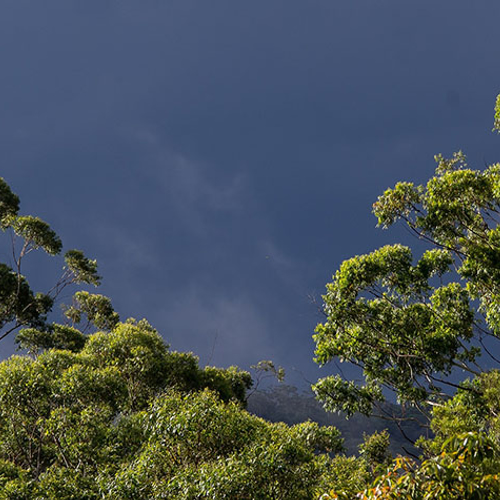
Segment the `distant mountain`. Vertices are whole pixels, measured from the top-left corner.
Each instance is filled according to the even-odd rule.
[[[332,425],[337,427],[342,433],[348,455],[357,454],[359,444],[363,443],[363,435],[387,429],[391,437],[391,451],[393,455],[413,453],[418,455],[418,452],[402,434],[395,422],[381,418],[356,415],[348,420],[344,415],[326,412],[320,403],[316,400],[312,391],[299,391],[296,387],[284,384],[269,387],[266,391],[258,391],[249,396],[247,411],[272,422],[284,422],[291,425],[308,420],[314,421],[322,425]],[[421,435],[426,433],[426,429],[414,421],[402,422],[402,428],[404,432],[411,440],[415,440]],[[388,403],[384,409],[391,415],[403,416],[403,409],[399,406]],[[418,419],[418,414],[412,416]]]

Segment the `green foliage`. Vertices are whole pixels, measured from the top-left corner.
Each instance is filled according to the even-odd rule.
[[[383,390],[393,389],[401,402],[431,413],[432,438],[419,439],[423,455],[419,461],[404,457],[392,458],[387,430],[364,436],[359,458],[343,456],[344,442],[337,427],[323,426],[310,420],[292,425],[268,422],[244,410],[253,382],[249,373],[235,368],[200,367],[196,355],[171,351],[148,321],[130,319],[121,324],[107,297],[80,290],[64,314],[74,325],[47,324],[47,317],[62,289],[73,283],[100,284],[96,263],[75,249],[66,253],[64,274],[48,294],[35,294],[21,271],[21,260],[36,248],[54,256],[63,250],[59,236],[38,217],[19,215],[19,199],[0,178],[0,225],[23,242],[19,251],[13,243],[14,263],[0,265],[0,338],[22,327],[16,340],[31,356],[14,356],[0,363],[0,499],[188,499],[294,500],[323,499],[495,499],[500,497],[500,371],[478,372],[477,366],[484,335],[500,338],[500,163],[478,172],[469,168],[461,151],[447,159],[438,154],[435,174],[424,187],[402,182],[385,192],[374,205],[374,212],[383,228],[403,219],[411,231],[434,246],[416,259],[409,247],[393,244],[343,262],[324,295],[326,320],[315,329],[316,361],[324,365],[336,359],[361,367],[365,383],[346,381],[338,375],[322,378],[313,388],[327,409],[349,416],[359,413],[370,414],[375,407],[387,413]],[[255,391],[262,377],[272,376],[282,381],[285,373],[268,360],[257,363]],[[476,376],[456,384],[447,378],[457,367]],[[89,336],[73,326],[84,322],[100,331]],[[496,99],[495,129],[499,130],[500,101]],[[452,397],[442,387],[447,385],[458,389]]]
[[[452,159],[446,160],[440,154],[436,158],[438,165],[435,176],[429,180],[426,187],[418,187],[421,194],[417,203],[412,202],[405,205],[403,209],[388,202],[390,190],[376,202],[374,211],[382,225],[387,225],[386,221],[401,218],[405,220],[409,227],[423,238],[448,251],[455,257],[455,265],[460,276],[467,281],[467,291],[472,299],[480,299],[480,311],[485,315],[487,324],[494,333],[498,333],[499,319],[496,312],[499,299],[500,272],[498,266],[500,255],[500,232],[495,218],[500,206],[500,164],[493,164],[483,172],[466,168],[465,157],[460,151],[454,155]]]
[[[499,457],[499,448],[486,434],[469,432],[461,435],[455,435],[443,443],[440,454],[424,461],[420,465],[408,458],[399,458],[395,460],[393,465],[388,471],[377,478],[372,485],[363,492],[361,498],[395,500],[401,498],[409,498],[416,500],[446,499],[457,498],[468,500],[497,499],[500,494]]]
[[[347,457],[343,455],[339,455],[326,462],[322,475],[318,483],[319,498],[322,500],[331,500],[336,499],[347,500],[351,500],[356,497],[358,492],[362,491],[369,484],[370,478],[370,472],[365,461],[353,456]]]
[[[61,240],[48,224],[37,217],[29,216],[18,216],[12,220],[11,225],[16,235],[21,236],[25,242],[26,251],[31,248],[35,249],[42,248],[50,255],[55,255],[59,254],[62,248],[62,244]]]
[[[372,470],[380,468],[380,466],[386,466],[391,463],[392,457],[389,450],[390,438],[387,430],[380,432],[376,432],[370,435],[364,434],[364,442],[359,446],[360,455],[367,463]]]
[[[261,360],[255,365],[250,366],[256,373],[259,379],[267,375],[275,379],[279,382],[283,382],[285,377],[285,371],[283,367],[276,367],[273,361],[269,360]]]
[[[20,348],[26,349],[31,354],[37,354],[42,350],[51,348],[62,349],[77,352],[81,350],[85,344],[87,337],[77,329],[65,325],[51,324],[42,329],[30,328],[20,330],[16,338],[16,342]]]
[[[44,324],[46,317],[52,306],[53,302],[52,297],[42,294],[34,294],[25,278],[12,270],[9,266],[0,263],[0,328],[4,327],[10,323],[15,322],[16,325],[21,325],[40,326]]]
[[[232,367],[226,370],[212,367],[199,368],[196,357],[189,353],[170,352],[157,332],[145,321],[130,320],[119,324],[110,332],[100,332],[87,336],[70,327],[55,324],[53,333],[26,329],[19,334],[22,342],[37,349],[46,341],[45,350],[35,357],[14,356],[0,364],[0,498],[152,499],[157,498],[181,499],[260,498],[264,499],[313,498],[321,477],[329,467],[329,454],[342,450],[342,440],[337,429],[308,422],[290,427],[284,424],[271,424],[243,410],[251,380],[249,374]],[[79,346],[77,339],[87,340]]]
[[[201,374],[200,387],[210,387],[216,389],[220,396],[225,402],[235,398],[243,404],[246,402],[247,391],[249,390],[253,382],[249,373],[240,371],[237,367],[233,366],[226,369],[222,369],[214,367],[208,366],[204,368]]]
[[[411,183],[407,182],[398,182],[393,189],[387,189],[384,193],[373,206],[373,211],[377,218],[380,226],[387,228],[401,218],[408,218],[417,205],[421,203],[422,193],[422,188]]]
[[[391,499],[408,498],[422,500],[458,498],[466,500],[488,499],[495,500],[500,494],[500,372],[495,370],[484,374],[463,386],[453,398],[434,407],[431,424],[436,437],[420,442],[426,454],[420,462],[404,457],[398,457],[387,466],[390,457],[386,452],[387,436],[377,434],[371,435],[362,447],[362,459],[378,477],[365,475],[365,484],[356,490],[358,499]],[[322,491],[330,491],[320,498],[328,499],[356,498],[351,489],[347,495],[348,485],[336,483],[334,477],[329,484],[324,475]],[[383,470],[384,463],[388,468]]]
[[[352,363],[362,368],[366,384],[362,387],[330,377],[315,386],[319,396],[326,401],[329,409],[370,413],[371,406],[379,404],[382,386],[394,390],[400,401],[419,405],[438,400],[446,395],[447,378],[456,368],[477,375],[477,361],[482,351],[484,335],[500,337],[500,228],[497,223],[500,212],[500,164],[494,164],[482,171],[469,169],[463,152],[457,152],[449,159],[436,155],[437,168],[434,175],[424,187],[404,182],[384,192],[372,207],[380,225],[385,228],[402,219],[414,234],[435,247],[425,252],[416,262],[410,248],[400,245],[390,245],[343,262],[323,296],[326,321],[316,327],[316,361],[323,365],[335,359]]]
[[[500,497],[500,371],[482,372],[477,359],[484,352],[497,362],[485,343],[485,336],[498,341],[500,334],[500,164],[493,164],[482,171],[469,169],[464,153],[458,152],[448,159],[438,154],[435,174],[424,187],[400,182],[380,197],[373,207],[380,226],[385,228],[402,219],[414,234],[434,247],[415,263],[411,251],[400,245],[387,246],[366,255],[353,258],[342,264],[324,296],[326,321],[316,328],[317,361],[324,364],[336,358],[354,363],[362,369],[367,384],[362,387],[335,377],[320,380],[316,386],[317,393],[328,408],[367,412],[382,398],[367,391],[370,387],[393,389],[401,401],[412,403],[423,412],[430,411],[433,438],[420,438],[419,443],[424,453],[419,462],[403,457],[396,458],[385,471],[380,470],[389,462],[387,434],[373,434],[360,449],[362,458],[379,476],[367,487],[350,496],[365,499],[495,499]],[[474,375],[474,379],[456,383],[447,377],[457,368]],[[320,497],[324,499],[348,498],[341,485]],[[500,95],[496,103],[494,128],[499,131]],[[457,389],[451,398],[446,386]]]
[[[352,381],[345,381],[338,375],[321,378],[312,388],[319,399],[324,401],[324,406],[326,410],[334,412],[343,412],[349,417],[359,412],[365,415],[371,414],[372,409],[374,402],[383,400],[383,395],[378,385],[372,383],[362,387],[357,385]]]
[[[75,324],[82,322],[82,315],[86,316],[88,325],[93,324],[96,329],[109,331],[113,329],[119,321],[119,315],[114,310],[112,306],[111,301],[108,297],[98,294],[91,294],[85,291],[80,291],[75,293],[72,306],[66,308],[63,314]]]
[[[494,125],[493,130],[499,132],[500,134],[500,93],[497,97],[496,101],[494,119]]]
[[[433,408],[431,426],[434,436],[432,440],[421,439],[421,445],[428,455],[438,454],[444,442],[452,436],[464,434],[468,432],[485,433],[500,446],[500,372],[496,369],[482,374],[471,381],[466,381],[458,391],[454,397]]]
[[[94,478],[78,470],[74,470],[58,467],[51,467],[41,475],[38,484],[33,485],[30,498],[66,500],[97,500],[101,498],[99,490]]]
[[[44,335],[36,335],[32,331],[28,342],[28,334],[24,334],[24,340],[18,344],[28,346],[32,352],[57,344],[61,339],[55,339],[51,344],[46,335],[53,332],[54,328],[47,324],[47,314],[51,312],[57,297],[69,285],[80,283],[99,285],[100,279],[97,273],[97,261],[86,258],[81,251],[73,250],[66,252],[65,259],[66,265],[61,276],[47,294],[33,292],[26,277],[21,272],[23,262],[28,254],[39,249],[52,256],[58,255],[62,250],[62,241],[49,224],[37,217],[30,215],[19,215],[19,198],[12,191],[4,179],[0,178],[0,229],[11,232],[10,242],[13,259],[10,265],[0,262],[0,330],[0,340],[22,327],[30,327],[44,333]],[[107,298],[93,299],[83,295],[78,303],[90,321],[102,328],[114,325],[118,320],[113,311]],[[37,338],[41,343],[38,347],[34,343]]]
[[[9,186],[4,179],[0,177],[0,215],[1,227],[4,231],[10,224],[11,219],[17,215],[19,211],[19,207],[20,201],[18,196],[12,192]]]
[[[66,269],[72,276],[73,283],[83,283],[92,284],[97,287],[100,284],[101,278],[97,273],[97,261],[86,258],[82,252],[78,250],[69,250],[64,257],[66,265]]]
[[[312,498],[316,481],[320,475],[322,466],[314,453],[318,446],[326,445],[330,449],[338,449],[339,444],[338,437],[334,430],[320,429],[317,425],[308,423],[290,428],[282,424],[270,424],[241,410],[236,403],[224,403],[211,392],[205,391],[185,396],[172,391],[157,399],[149,412],[148,429],[149,440],[136,461],[129,464],[117,475],[113,489],[109,491],[110,498],[130,498],[215,499],[224,498],[253,499],[294,498],[301,499]]]
[[[158,333],[144,320],[137,322],[129,320],[125,323],[120,324],[110,333],[99,332],[91,336],[83,349],[82,354],[91,356],[101,366],[113,366],[119,371],[127,386],[128,397],[132,409],[143,408],[152,396],[160,389],[167,374],[168,365],[167,360],[167,347]]]
[[[384,384],[396,390],[401,400],[424,401],[431,395],[442,392],[433,379],[435,372],[447,373],[462,360],[474,361],[477,351],[466,343],[472,338],[473,315],[466,290],[456,282],[435,287],[429,281],[444,274],[452,262],[449,251],[437,249],[426,252],[414,266],[410,249],[401,245],[385,246],[369,254],[353,258],[344,262],[327,289],[324,299],[327,321],[316,328],[316,361],[324,365],[335,358],[362,366],[367,383],[364,388],[336,377],[329,377],[318,382],[314,388],[321,398],[326,396],[330,410],[344,411],[350,414],[359,411],[368,414],[375,402],[383,400],[381,388]]]

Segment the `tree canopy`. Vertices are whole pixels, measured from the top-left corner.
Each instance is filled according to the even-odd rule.
[[[138,322],[131,319],[124,323],[119,323],[109,332],[98,332],[87,336],[83,346],[66,349],[49,348],[34,357],[14,356],[0,364],[0,499],[72,499],[77,498],[142,499],[165,498],[180,499],[217,498],[265,499],[312,498],[329,463],[328,453],[341,451],[342,443],[339,432],[333,427],[321,427],[313,421],[291,426],[280,423],[272,424],[244,411],[246,393],[252,382],[249,374],[234,367],[228,369],[200,368],[194,354],[170,351],[158,333],[144,320]]]
[[[417,441],[423,454],[416,460],[408,456],[398,457],[388,466],[382,467],[384,448],[381,436],[374,436],[365,443],[379,462],[368,482],[354,494],[345,487],[334,485],[320,497],[324,500],[355,498],[370,499],[497,499],[500,495],[500,370],[490,367],[500,363],[497,353],[500,335],[500,163],[495,163],[482,170],[470,168],[463,152],[457,152],[450,159],[437,154],[435,175],[424,186],[402,181],[384,192],[372,206],[380,227],[387,228],[401,220],[413,235],[430,247],[417,256],[409,247],[399,244],[384,246],[368,254],[354,257],[342,263],[323,296],[325,321],[317,326],[314,338],[316,342],[316,361],[322,365],[337,360],[354,364],[363,372],[364,385],[336,375],[323,378],[313,388],[329,410],[369,414],[379,411],[389,391],[395,393],[400,403],[420,410],[431,430]],[[495,106],[494,130],[500,132],[500,95]]]
[[[435,174],[424,186],[402,181],[382,194],[373,206],[379,225],[385,229],[401,219],[413,234],[431,247],[417,259],[409,247],[398,244],[385,246],[366,255],[357,256],[342,263],[323,297],[326,321],[316,327],[316,360],[323,365],[335,358],[362,367],[366,384],[359,386],[337,376],[319,380],[315,390],[331,409],[353,412],[371,413],[374,404],[384,399],[384,389],[394,390],[400,401],[414,404],[429,403],[444,397],[457,384],[448,378],[455,369],[477,376],[481,371],[478,357],[490,355],[495,361],[490,341],[500,339],[500,170],[500,164],[496,163],[482,171],[469,168],[464,154],[458,151],[449,160],[438,154]]]

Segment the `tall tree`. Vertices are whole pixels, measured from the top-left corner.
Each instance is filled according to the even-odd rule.
[[[464,154],[458,151],[449,160],[438,154],[435,174],[425,186],[403,181],[384,192],[372,206],[380,227],[386,228],[402,220],[414,235],[431,246],[416,260],[410,248],[399,244],[382,247],[366,255],[357,256],[342,263],[323,297],[326,320],[316,328],[316,361],[323,365],[335,359],[354,364],[362,369],[365,383],[360,385],[336,375],[319,380],[314,389],[329,409],[369,414],[384,398],[384,389],[394,390],[400,401],[423,407],[437,403],[453,389],[476,390],[449,377],[458,369],[474,376],[481,374],[480,355],[490,356],[497,363],[491,343],[500,339],[500,163],[494,164],[482,171],[469,168]],[[500,131],[500,95],[495,108],[495,129]]]
[[[29,327],[45,333],[53,333],[54,327],[47,322],[47,316],[61,292],[67,287],[74,284],[90,284],[98,287],[101,279],[97,272],[97,262],[88,258],[79,250],[70,250],[65,252],[62,274],[46,292],[34,292],[23,272],[23,264],[26,257],[33,251],[42,251],[51,256],[61,255],[63,246],[60,238],[48,223],[33,215],[19,215],[20,200],[4,179],[0,177],[0,228],[3,233],[10,236],[7,246],[11,255],[10,262],[0,262],[0,340],[21,328]],[[102,311],[103,307],[109,319],[113,312],[109,310],[109,304],[103,304],[103,300],[92,299],[87,295],[77,296],[77,307],[72,307],[73,317],[78,310],[83,311],[91,322],[97,319],[101,328],[104,320]],[[101,311],[96,309],[100,305]],[[118,322],[116,317],[114,323]]]

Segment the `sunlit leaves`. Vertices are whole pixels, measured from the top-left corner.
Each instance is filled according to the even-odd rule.
[[[78,330],[66,325],[53,324],[40,328],[26,328],[21,330],[16,338],[16,343],[22,348],[33,354],[35,354],[42,350],[51,348],[64,349],[76,352],[80,351],[85,344],[87,337]]]
[[[91,294],[85,291],[80,291],[75,293],[73,300],[73,304],[64,311],[65,316],[74,323],[81,323],[83,314],[86,318],[88,324],[92,324],[97,330],[111,330],[115,327],[119,320],[119,315],[114,310],[111,301],[108,297],[98,294]]]
[[[479,298],[481,302],[481,311],[485,316],[488,325],[496,332],[500,331],[500,318],[498,313],[500,301],[500,234],[497,226],[500,209],[500,172],[499,165],[495,164],[483,171],[468,169],[463,153],[459,152],[450,159],[444,159],[440,154],[436,158],[438,165],[435,176],[429,180],[426,186],[420,188],[421,195],[420,204],[414,205],[405,213],[405,220],[413,231],[424,239],[439,246],[447,248],[455,258],[455,265],[459,274],[467,280],[467,289],[473,298]],[[393,223],[401,212],[397,207],[388,203],[376,204],[375,211],[377,217]],[[398,196],[402,188],[398,185],[392,190],[388,190],[384,195],[384,199]]]
[[[62,250],[62,244],[61,240],[55,232],[50,227],[46,222],[37,217],[29,216],[18,216],[13,220],[12,225],[14,232],[18,235],[24,238],[27,245],[31,248],[36,249],[42,247],[49,255],[56,255]]]
[[[231,399],[235,399],[242,402],[246,402],[246,395],[248,390],[252,385],[252,379],[249,373],[241,370],[234,366],[224,369],[208,366],[201,371],[200,384],[201,387],[210,387],[216,389],[222,399],[226,401]]]
[[[323,458],[316,458],[314,451],[326,448],[336,450],[340,448],[339,432],[332,428],[322,428],[312,423],[306,423],[290,428],[282,424],[270,424],[241,410],[235,403],[224,403],[211,392],[205,391],[187,396],[172,392],[157,398],[148,414],[147,426],[149,439],[138,458],[118,474],[110,492],[109,498],[119,499],[132,498],[142,499],[159,498],[249,499],[260,498],[264,499],[283,498],[305,499],[313,498],[316,482],[325,466]]]
[[[19,210],[19,205],[20,201],[18,196],[12,192],[9,186],[4,179],[0,177],[0,227],[4,229],[9,226],[11,219],[16,216]]]
[[[297,437],[318,453],[339,453],[345,450],[343,444],[344,441],[339,430],[335,427],[331,426],[321,426],[315,422],[307,421],[291,427],[293,435]]]
[[[19,198],[12,191],[4,179],[0,178],[0,228],[4,231],[10,228],[11,264],[0,263],[0,326],[3,330],[0,334],[0,340],[22,327],[32,327],[48,333],[50,326],[46,324],[47,314],[51,312],[58,295],[68,286],[80,283],[99,285],[100,277],[97,273],[97,262],[89,259],[80,250],[71,250],[65,253],[65,267],[60,278],[53,281],[53,285],[47,293],[33,293],[28,280],[23,274],[24,260],[32,251],[41,250],[52,256],[60,254],[63,246],[60,238],[48,223],[38,217],[30,215],[19,215]],[[98,328],[109,329],[119,320],[110,307],[109,299],[82,297],[79,312],[83,312]],[[35,336],[32,331],[29,343],[31,351],[36,352]],[[39,349],[47,347],[47,341],[39,335],[40,343]]]
[[[359,498],[364,499],[400,499],[425,500],[458,498],[472,500],[500,498],[500,380],[498,371],[482,372],[477,360],[483,349],[495,362],[499,361],[484,344],[484,336],[500,338],[500,164],[494,164],[482,171],[470,169],[464,154],[460,151],[449,158],[437,154],[435,175],[423,187],[403,182],[386,191],[373,206],[380,226],[388,227],[401,218],[413,234],[435,248],[426,252],[415,265],[409,249],[399,246],[387,247],[344,262],[330,284],[324,297],[326,320],[316,328],[316,358],[322,365],[335,359],[351,362],[362,370],[366,383],[364,387],[344,380],[340,376],[323,378],[315,387],[326,406],[336,410],[367,411],[375,400],[367,390],[372,386],[394,390],[400,401],[412,402],[421,410],[432,408],[431,426],[435,437],[418,440],[425,454],[420,463],[400,456],[370,487],[349,496],[341,487],[324,494],[321,499]],[[455,367],[476,376],[473,381],[458,381],[449,377]],[[496,100],[494,129],[500,132],[500,95]],[[450,398],[450,387],[456,390],[455,396]]]
[[[483,171],[470,169],[464,154],[460,151],[449,158],[437,154],[435,175],[425,185],[417,186],[408,182],[398,182],[394,188],[386,190],[372,207],[380,225],[386,228],[402,218],[413,234],[435,248],[425,251],[416,264],[410,248],[399,245],[385,246],[366,255],[357,256],[342,263],[323,297],[326,321],[316,327],[316,361],[325,364],[335,359],[350,362],[361,368],[367,382],[394,390],[400,401],[423,402],[443,395],[443,385],[455,366],[477,374],[473,366],[482,350],[474,343],[475,339],[489,333],[500,336],[500,172],[500,165],[494,164]],[[485,319],[484,326],[479,326],[481,314]]]
[[[211,367],[200,369],[193,354],[169,352],[158,333],[145,321],[130,320],[116,326],[112,332],[89,335],[84,346],[74,352],[49,348],[33,359],[19,356],[0,363],[0,475],[3,491],[27,492],[23,498],[107,498],[111,499],[202,498],[274,499],[291,497],[304,500],[313,498],[321,474],[326,471],[330,460],[327,453],[341,451],[342,443],[338,430],[308,422],[292,427],[281,424],[271,424],[244,411],[245,393],[251,382],[249,374],[234,367],[227,370]],[[76,330],[58,325],[51,340],[69,341]],[[24,331],[26,341],[35,331]]]
[[[500,133],[500,93],[497,97],[496,101],[494,117],[494,125],[493,130],[495,130]]]
[[[276,367],[273,361],[269,360],[260,360],[256,365],[252,365],[251,368],[258,374],[269,375],[274,378],[279,382],[283,381],[285,377],[285,372],[284,368],[280,367]]]
[[[376,432],[370,435],[364,435],[364,442],[359,446],[360,456],[365,460],[372,470],[379,469],[385,465],[386,466],[391,463],[392,457],[389,448],[390,441],[388,432],[385,430],[381,432]]]
[[[65,253],[65,260],[67,269],[72,273],[74,282],[77,283],[85,283],[92,284],[96,286],[100,284],[101,277],[97,274],[97,264],[96,260],[92,260],[84,256],[83,252],[76,250],[71,250]]]
[[[421,203],[422,189],[420,186],[416,186],[412,183],[404,182],[400,182],[392,189],[387,189],[378,199],[373,205],[373,211],[378,220],[379,225],[386,228],[391,225],[400,218],[408,217],[415,208],[415,206]]]
[[[448,373],[459,359],[473,359],[477,353],[472,346],[466,346],[472,335],[473,316],[467,291],[456,283],[434,285],[450,268],[452,259],[448,251],[440,249],[428,250],[414,266],[410,248],[398,245],[381,248],[369,254],[355,257],[344,262],[330,284],[324,297],[326,321],[316,327],[316,361],[324,365],[335,358],[354,363],[362,368],[370,387],[389,387],[396,391],[401,400],[416,401],[425,400],[438,389],[430,378],[439,372]],[[355,411],[369,412],[370,405],[375,402],[372,389],[370,398],[366,398],[357,386],[342,385],[336,377],[328,384],[336,383],[321,394],[330,400],[330,407],[351,413]]]
[[[418,464],[407,458],[399,458],[395,460],[392,467],[385,473],[376,479],[372,486],[367,489],[357,497],[368,500],[376,499],[395,500],[402,498],[410,498],[414,500],[429,500],[458,498],[466,500],[492,500],[500,496],[499,455],[499,447],[484,433],[467,432],[463,434],[453,436],[443,443],[439,454]]]
[[[313,390],[319,399],[324,402],[324,406],[326,410],[336,412],[344,412],[348,417],[358,412],[367,415],[371,414],[375,402],[384,400],[382,392],[380,388],[377,384],[372,383],[365,386],[360,386],[351,381],[344,380],[339,375],[321,378],[316,384],[312,386]]]

